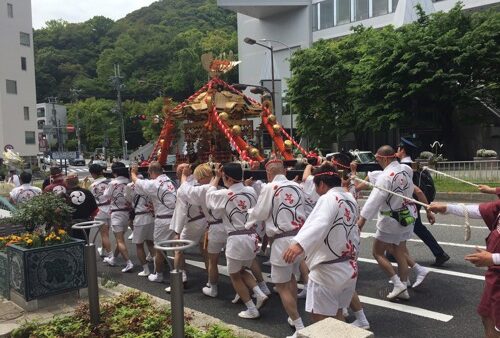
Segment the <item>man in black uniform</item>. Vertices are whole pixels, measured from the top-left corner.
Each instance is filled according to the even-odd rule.
[[[70,175],[66,177],[65,181],[67,189],[66,196],[68,202],[75,210],[72,215],[72,224],[88,221],[92,220],[98,210],[97,204],[94,197],[90,191],[78,186],[79,181],[77,175]],[[76,238],[85,239],[85,238],[81,230],[73,230],[69,231],[71,236]],[[88,229],[86,234],[89,234]]]

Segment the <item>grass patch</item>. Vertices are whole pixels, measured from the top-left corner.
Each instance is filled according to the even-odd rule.
[[[134,337],[151,338],[168,338],[172,337],[171,317],[170,308],[159,306],[153,301],[149,295],[135,291],[124,293],[108,302],[103,302],[100,309],[101,323],[95,328],[90,323],[90,316],[88,304],[80,304],[72,316],[57,317],[47,323],[29,322],[12,332],[12,338],[45,338],[52,337],[79,338],[90,337],[94,338],[123,337],[130,338]],[[187,317],[185,325],[185,338],[238,338],[230,329],[217,325],[210,326],[203,331],[188,324],[191,318]]]
[[[437,192],[473,192],[477,193],[480,191],[476,187],[448,178],[440,176],[434,177],[434,181],[435,187]],[[500,182],[472,182],[472,183],[489,185],[491,187],[496,187],[500,186]]]

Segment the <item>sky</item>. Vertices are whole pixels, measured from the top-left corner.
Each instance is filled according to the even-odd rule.
[[[147,6],[157,0],[31,0],[32,4],[32,10],[33,26],[36,30],[45,26],[45,22],[54,19],[62,19],[72,23],[83,22],[95,16],[100,15],[116,20],[124,17],[129,13],[142,7]]]

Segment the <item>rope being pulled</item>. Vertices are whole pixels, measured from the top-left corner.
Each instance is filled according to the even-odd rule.
[[[421,169],[431,172],[447,177],[461,182],[475,187],[477,188],[480,186],[478,185],[473,183],[456,177],[450,175],[440,171],[425,166]]]

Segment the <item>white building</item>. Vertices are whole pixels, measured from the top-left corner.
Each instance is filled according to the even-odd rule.
[[[23,157],[36,156],[38,149],[38,133],[36,123],[36,96],[33,40],[32,27],[31,0],[0,0],[0,152],[3,152],[6,145],[10,145]]]
[[[67,123],[67,110],[66,106],[53,103],[38,103],[36,106],[36,112],[37,130],[40,136],[40,150],[44,151],[48,151],[47,146],[51,147],[57,144],[57,134],[59,131],[59,136],[63,144],[65,144],[68,138],[66,129]]]
[[[270,50],[258,45],[251,45],[243,41],[247,37],[274,49],[274,78],[281,81],[282,94],[286,92],[287,86],[286,80],[290,75],[288,58],[293,51],[302,48],[307,48],[320,39],[331,39],[340,37],[351,33],[350,27],[361,24],[367,27],[381,27],[392,24],[397,27],[413,21],[417,18],[414,7],[419,2],[427,13],[438,11],[449,11],[459,0],[304,0],[218,0],[218,6],[237,12],[238,43],[238,57],[242,62],[239,66],[239,82],[247,84],[259,84],[264,80],[271,80],[271,63]],[[466,10],[481,9],[499,3],[499,0],[461,0]],[[285,128],[290,128],[290,118],[284,116],[281,122]]]

